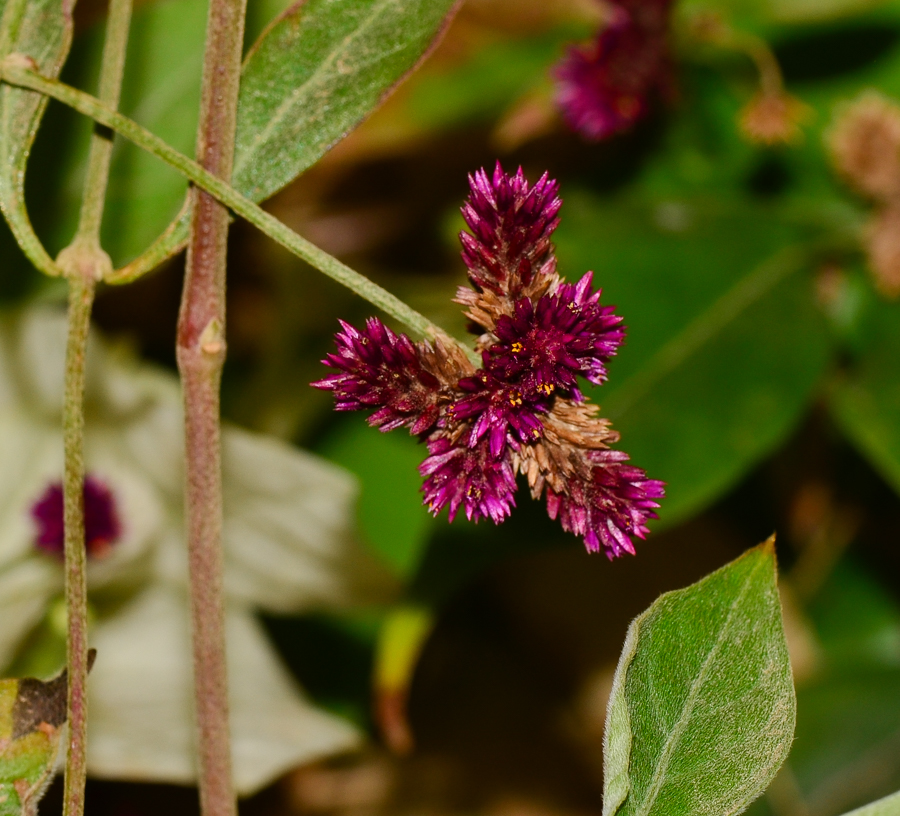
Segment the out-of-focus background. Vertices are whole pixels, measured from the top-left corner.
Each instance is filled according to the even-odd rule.
[[[554,107],[552,69],[571,45],[588,42],[607,17],[608,8],[592,0],[466,0],[439,48],[379,111],[265,206],[291,227],[395,293],[460,338],[467,329],[452,294],[465,279],[457,237],[469,173],[499,161],[534,180],[545,171],[559,180],[564,203],[555,240],[561,273],[571,281],[588,270],[629,327],[626,344],[610,366],[609,383],[589,391],[613,421],[634,463],[669,484],[658,522],[635,556],[611,562],[588,554],[522,492],[512,518],[501,527],[429,517],[418,492],[423,448],[403,431],[379,434],[358,414],[335,414],[328,394],[313,389],[340,318],[359,325],[374,310],[243,223],[236,223],[230,236],[228,354],[223,399],[227,419],[310,449],[353,471],[362,483],[358,520],[365,542],[401,581],[403,606],[414,606],[432,626],[401,690],[372,689],[373,664],[387,612],[264,618],[271,641],[314,701],[360,725],[371,737],[365,749],[294,770],[241,806],[248,815],[319,816],[479,813],[502,816],[600,813],[604,707],[627,624],[662,592],[692,582],[777,531],[787,627],[798,691],[797,735],[788,764],[752,812],[788,816],[835,816],[900,786],[900,306],[876,288],[864,246],[878,205],[856,195],[835,170],[826,142],[841,107],[871,88],[900,101],[900,4],[894,0],[684,0],[672,8],[670,91],[652,97],[651,112],[628,131],[594,143],[567,129]],[[192,152],[206,6],[200,0],[147,0],[136,7],[122,109],[183,150]],[[52,103],[29,165],[28,199],[36,227],[53,254],[74,230],[89,125]],[[176,213],[185,189],[176,174],[120,144],[113,168],[105,244],[119,265],[137,254]],[[174,370],[174,335],[183,264],[180,257],[135,284],[100,291],[94,321],[150,360]],[[741,131],[740,118],[761,84],[752,48],[776,57],[787,92],[797,99],[796,132],[784,143],[762,144]],[[93,781],[87,803],[93,816],[196,812],[195,791],[174,786]],[[29,267],[2,226],[0,292],[7,308],[60,293]],[[77,9],[77,41],[62,78],[93,90],[104,5],[90,1]],[[280,8],[278,0],[250,0],[248,46]],[[41,808],[59,809],[56,787]]]

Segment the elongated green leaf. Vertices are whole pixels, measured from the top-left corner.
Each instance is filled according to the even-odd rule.
[[[773,539],[691,586],[662,596],[631,625],[616,674],[607,719],[605,762],[604,815],[677,816],[738,814],[765,789],[786,756],[791,744],[796,706],[777,589]]]
[[[248,55],[243,66],[239,101],[233,187],[256,202],[265,200],[317,161],[327,150],[363,120],[427,54],[440,37],[460,0],[301,0],[290,7],[266,29]],[[156,243],[154,264],[180,250],[187,238],[188,222],[183,212]]]
[[[881,304],[869,318],[870,339],[860,360],[839,383],[831,395],[831,411],[839,425],[853,443],[893,487],[900,493],[900,379],[897,374],[900,357],[900,308],[895,304]]]
[[[293,5],[265,31],[246,59],[241,82],[234,174],[234,186],[255,201],[265,200],[315,162],[329,147],[360,122],[428,52],[442,32],[458,0],[302,0]]]
[[[46,683],[32,678],[0,680],[0,816],[34,816],[37,805],[52,777],[60,740],[61,728],[66,719],[66,681],[64,673],[54,680]]]
[[[47,102],[40,94],[15,88],[4,84],[0,89],[0,206],[18,243],[35,266],[49,272],[56,267],[33,230],[25,207],[24,182],[27,160]],[[33,62],[41,73],[49,77],[57,77],[69,51],[72,35],[74,0],[5,0],[2,4],[2,16],[0,24],[0,58],[14,52]]]
[[[898,792],[847,813],[845,816],[900,816],[900,790]]]

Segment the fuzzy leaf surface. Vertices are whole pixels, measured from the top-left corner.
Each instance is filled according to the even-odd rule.
[[[777,587],[774,548],[772,539],[686,589],[666,593],[631,624],[615,679],[608,711],[605,751],[604,816],[673,816],[705,814],[715,816],[738,813],[763,792],[789,751],[794,728],[796,704]]]
[[[269,197],[321,157],[328,148],[359,123],[415,67],[441,34],[458,0],[302,0],[285,11],[263,34],[245,61],[241,83],[233,185],[256,202]]]

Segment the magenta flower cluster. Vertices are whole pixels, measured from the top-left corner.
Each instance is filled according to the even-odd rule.
[[[556,101],[568,125],[587,139],[597,141],[628,130],[649,112],[653,95],[671,98],[674,89],[673,68],[668,41],[669,15],[673,0],[619,0],[609,5],[610,13],[606,24],[587,47],[573,46],[553,70],[556,83]]]
[[[523,474],[535,499],[545,496],[549,515],[584,540],[589,552],[604,551],[610,558],[634,551],[632,537],[643,538],[663,492],[663,482],[647,479],[643,471],[627,464],[628,455],[609,446],[619,438],[579,389],[579,377],[598,386],[607,380],[607,364],[625,338],[622,318],[601,302],[589,271],[575,284],[560,279],[550,238],[559,221],[558,183],[545,175],[530,186],[521,171],[507,175],[498,163],[492,175],[482,169],[469,178],[471,193],[461,211],[470,230],[460,235],[471,287],[461,287],[456,295],[476,329],[482,365],[476,369],[457,345],[447,339],[415,343],[371,317],[362,331],[344,323],[336,338],[337,350],[322,361],[337,372],[312,385],[333,392],[337,410],[372,410],[368,422],[386,432],[404,426],[427,443],[428,455],[421,466],[425,504],[435,513],[448,506],[450,521],[461,509],[470,520],[504,521],[515,504],[516,473]]]

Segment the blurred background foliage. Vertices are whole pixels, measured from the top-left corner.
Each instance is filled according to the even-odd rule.
[[[312,697],[370,728],[374,746],[362,755],[299,770],[244,806],[249,811],[354,813],[482,811],[495,814],[599,812],[601,783],[600,753],[605,700],[627,623],[662,591],[686,585],[776,530],[799,701],[797,735],[790,761],[753,813],[798,816],[834,815],[900,787],[900,307],[876,293],[860,242],[870,208],[837,178],[823,143],[837,106],[871,87],[900,101],[900,2],[896,0],[682,0],[675,8],[672,37],[677,60],[677,96],[626,134],[592,144],[567,131],[552,110],[550,69],[569,43],[588,39],[602,16],[594,0],[467,0],[440,47],[379,111],[266,206],[278,217],[462,338],[465,320],[450,299],[465,277],[457,240],[467,173],[500,159],[508,170],[521,164],[532,181],[545,170],[560,180],[564,204],[556,241],[561,273],[572,281],[589,269],[628,325],[627,343],[611,364],[609,382],[591,394],[613,421],[633,462],[669,484],[654,534],[626,561],[591,558],[523,494],[513,518],[500,528],[430,518],[419,496],[421,447],[402,432],[384,435],[368,428],[362,416],[333,414],[329,395],[311,389],[340,318],[359,323],[372,309],[240,222],[232,229],[229,274],[229,356],[223,393],[226,418],[310,448],[356,472],[362,485],[358,519],[365,538],[407,586],[404,608],[417,608],[425,626],[384,628],[384,616],[268,618],[270,636]],[[146,0],[134,15],[122,109],[186,153],[193,151],[205,9],[202,0]],[[28,196],[36,228],[52,253],[62,247],[74,229],[90,126],[52,102],[29,164]],[[118,265],[134,257],[177,213],[186,190],[180,176],[121,142],[114,159],[104,241]],[[748,57],[697,38],[697,23],[710,15],[768,43],[781,65],[787,90],[807,106],[796,143],[770,147],[748,142],[736,123],[759,81]],[[132,285],[102,290],[94,313],[98,324],[171,369],[182,259]],[[148,814],[160,806],[190,810],[194,799],[171,788],[93,783],[88,804],[96,810]],[[79,6],[77,41],[62,78],[83,88],[94,88],[104,7],[100,0]],[[29,267],[2,226],[0,292],[7,306],[62,294]],[[250,0],[248,45],[283,5],[279,0]],[[376,653],[406,664],[402,681],[371,688]],[[382,746],[407,747],[409,726],[418,750],[398,758]]]

